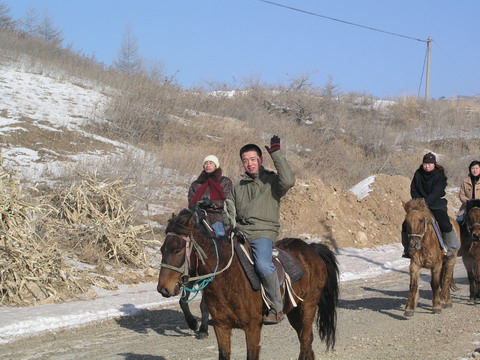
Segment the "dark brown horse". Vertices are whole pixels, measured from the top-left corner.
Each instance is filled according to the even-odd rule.
[[[462,259],[467,272],[469,283],[469,302],[479,304],[480,302],[480,200],[475,199],[467,202],[465,221],[464,225],[461,230],[462,245],[461,249]]]
[[[253,290],[233,250],[233,240],[211,238],[201,227],[195,225],[195,218],[189,210],[182,210],[177,216],[173,216],[169,221],[166,232],[166,237],[161,249],[162,260],[157,289],[163,296],[168,297],[180,294],[182,285],[194,279],[214,279],[203,290],[203,295],[212,318],[212,322],[216,336],[219,350],[219,359],[230,359],[232,328],[239,328],[245,332],[247,351],[247,359],[259,359],[260,343],[263,314],[263,304],[261,292]],[[338,282],[339,271],[334,253],[325,245],[317,244],[308,244],[301,239],[286,238],[274,244],[292,255],[302,267],[304,274],[301,279],[292,284],[294,292],[301,300],[295,308],[290,300],[284,301],[284,310],[290,323],[296,331],[300,342],[300,352],[299,359],[314,359],[314,354],[312,347],[313,337],[313,324],[316,316],[319,338],[326,343],[327,350],[334,348],[336,332],[336,308],[339,293]]]
[[[423,199],[413,199],[408,202],[403,204],[406,214],[405,220],[407,224],[407,229],[409,241],[409,252],[411,260],[409,271],[410,271],[410,281],[409,294],[404,314],[405,316],[410,317],[414,315],[418,294],[418,285],[420,269],[425,268],[430,269],[431,273],[431,285],[432,293],[433,313],[440,313],[442,308],[448,307],[452,306],[451,294],[450,290],[455,288],[453,277],[453,271],[456,260],[456,251],[454,257],[449,259],[445,258],[443,250],[440,246],[433,224],[434,218],[428,207]],[[451,220],[458,238],[459,240],[459,228],[456,221]]]

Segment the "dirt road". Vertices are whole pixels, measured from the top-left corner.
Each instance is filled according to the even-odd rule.
[[[341,299],[338,309],[338,320],[337,343],[333,352],[325,353],[325,346],[316,338],[313,345],[318,359],[436,359],[467,359],[472,357],[472,352],[480,347],[480,306],[467,304],[468,286],[464,268],[459,257],[457,264],[455,277],[459,290],[454,295],[454,306],[437,315],[431,313],[430,275],[424,269],[422,276],[419,303],[415,317],[407,319],[402,316],[408,288],[408,272],[399,271],[373,279],[353,281],[341,284]],[[162,360],[217,359],[218,355],[213,328],[207,340],[196,340],[186,325],[177,305],[143,312],[136,316],[111,320],[80,328],[41,335],[0,346],[0,359],[119,359]],[[298,355],[298,343],[295,333],[286,320],[279,325],[263,327],[261,359],[296,359]],[[232,359],[246,359],[243,333],[235,330],[233,338]],[[192,306],[198,316],[198,302],[194,302]]]

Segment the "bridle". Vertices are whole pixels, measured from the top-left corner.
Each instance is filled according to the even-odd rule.
[[[408,236],[409,239],[413,238],[417,238],[419,239],[415,244],[414,246],[410,246],[413,248],[417,250],[420,250],[421,246],[421,243],[426,233],[427,229],[427,217],[428,216],[424,215],[424,228],[422,233],[409,233]],[[419,210],[415,210],[415,209],[411,212],[416,211],[420,212]]]
[[[220,274],[229,268],[232,262],[234,255],[234,251],[233,232],[230,237],[231,249],[231,255],[229,260],[225,267],[221,270],[217,271],[219,263],[219,257],[217,245],[213,236],[211,239],[214,244],[216,255],[216,265],[214,271],[211,273],[190,277],[190,270],[194,270],[190,262],[191,254],[195,253],[197,257],[201,261],[203,265],[205,265],[205,261],[208,257],[202,247],[194,240],[191,231],[189,235],[178,234],[174,232],[169,232],[166,236],[174,236],[179,238],[185,242],[185,258],[182,267],[177,267],[164,263],[163,258],[160,266],[180,273],[181,274],[180,283],[183,286],[192,281],[198,281],[206,279],[211,279],[205,286],[211,281],[212,281],[215,276]],[[198,266],[198,259],[195,267],[196,269]]]
[[[205,252],[193,238],[191,235],[180,234],[172,232],[167,233],[165,242],[169,236],[177,237],[185,242],[185,257],[183,263],[181,267],[177,267],[164,263],[162,258],[161,267],[165,268],[181,273],[180,283],[184,285],[185,284],[192,280],[191,279],[189,274],[191,269],[193,270],[191,262],[191,255],[192,251],[195,251],[197,255],[197,263],[199,258],[203,265],[208,258]]]
[[[466,215],[467,215],[466,226],[467,229],[472,238],[472,241],[480,241],[480,237],[473,238],[473,234],[472,231],[475,226],[480,226],[480,223],[478,222],[477,222],[470,224],[468,220],[469,220],[468,213],[469,212],[474,209],[480,209],[480,207],[473,207],[469,209]]]

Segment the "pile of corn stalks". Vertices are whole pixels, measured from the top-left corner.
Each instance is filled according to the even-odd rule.
[[[100,251],[100,255],[107,263],[115,265],[128,265],[143,269],[147,264],[147,257],[140,237],[150,230],[145,224],[134,225],[133,218],[134,211],[133,206],[126,208],[124,204],[126,195],[126,190],[135,185],[126,185],[120,180],[97,180],[95,176],[81,174],[82,180],[78,183],[49,198],[48,203],[53,211],[49,214],[58,222],[56,227],[52,222],[50,228],[56,228],[61,231],[60,235],[68,239],[70,248],[79,250],[84,249],[87,245]]]
[[[30,205],[22,201],[21,188],[17,177],[3,169],[0,164],[0,304],[18,306],[36,304],[41,303],[48,299],[49,302],[60,302],[64,300],[65,294],[79,293],[84,291],[81,284],[81,275],[74,269],[65,263],[55,247],[37,234],[31,225],[31,220],[35,213],[42,213],[41,208]]]

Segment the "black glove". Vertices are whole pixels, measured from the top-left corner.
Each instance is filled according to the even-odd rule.
[[[280,138],[276,135],[274,135],[271,139],[271,147],[265,146],[266,149],[270,154],[280,149]]]
[[[196,204],[195,204],[191,206],[190,209],[193,213],[198,213],[203,210]]]
[[[197,204],[199,207],[204,209],[212,206],[212,201],[209,199],[203,199],[205,200],[200,200]]]

